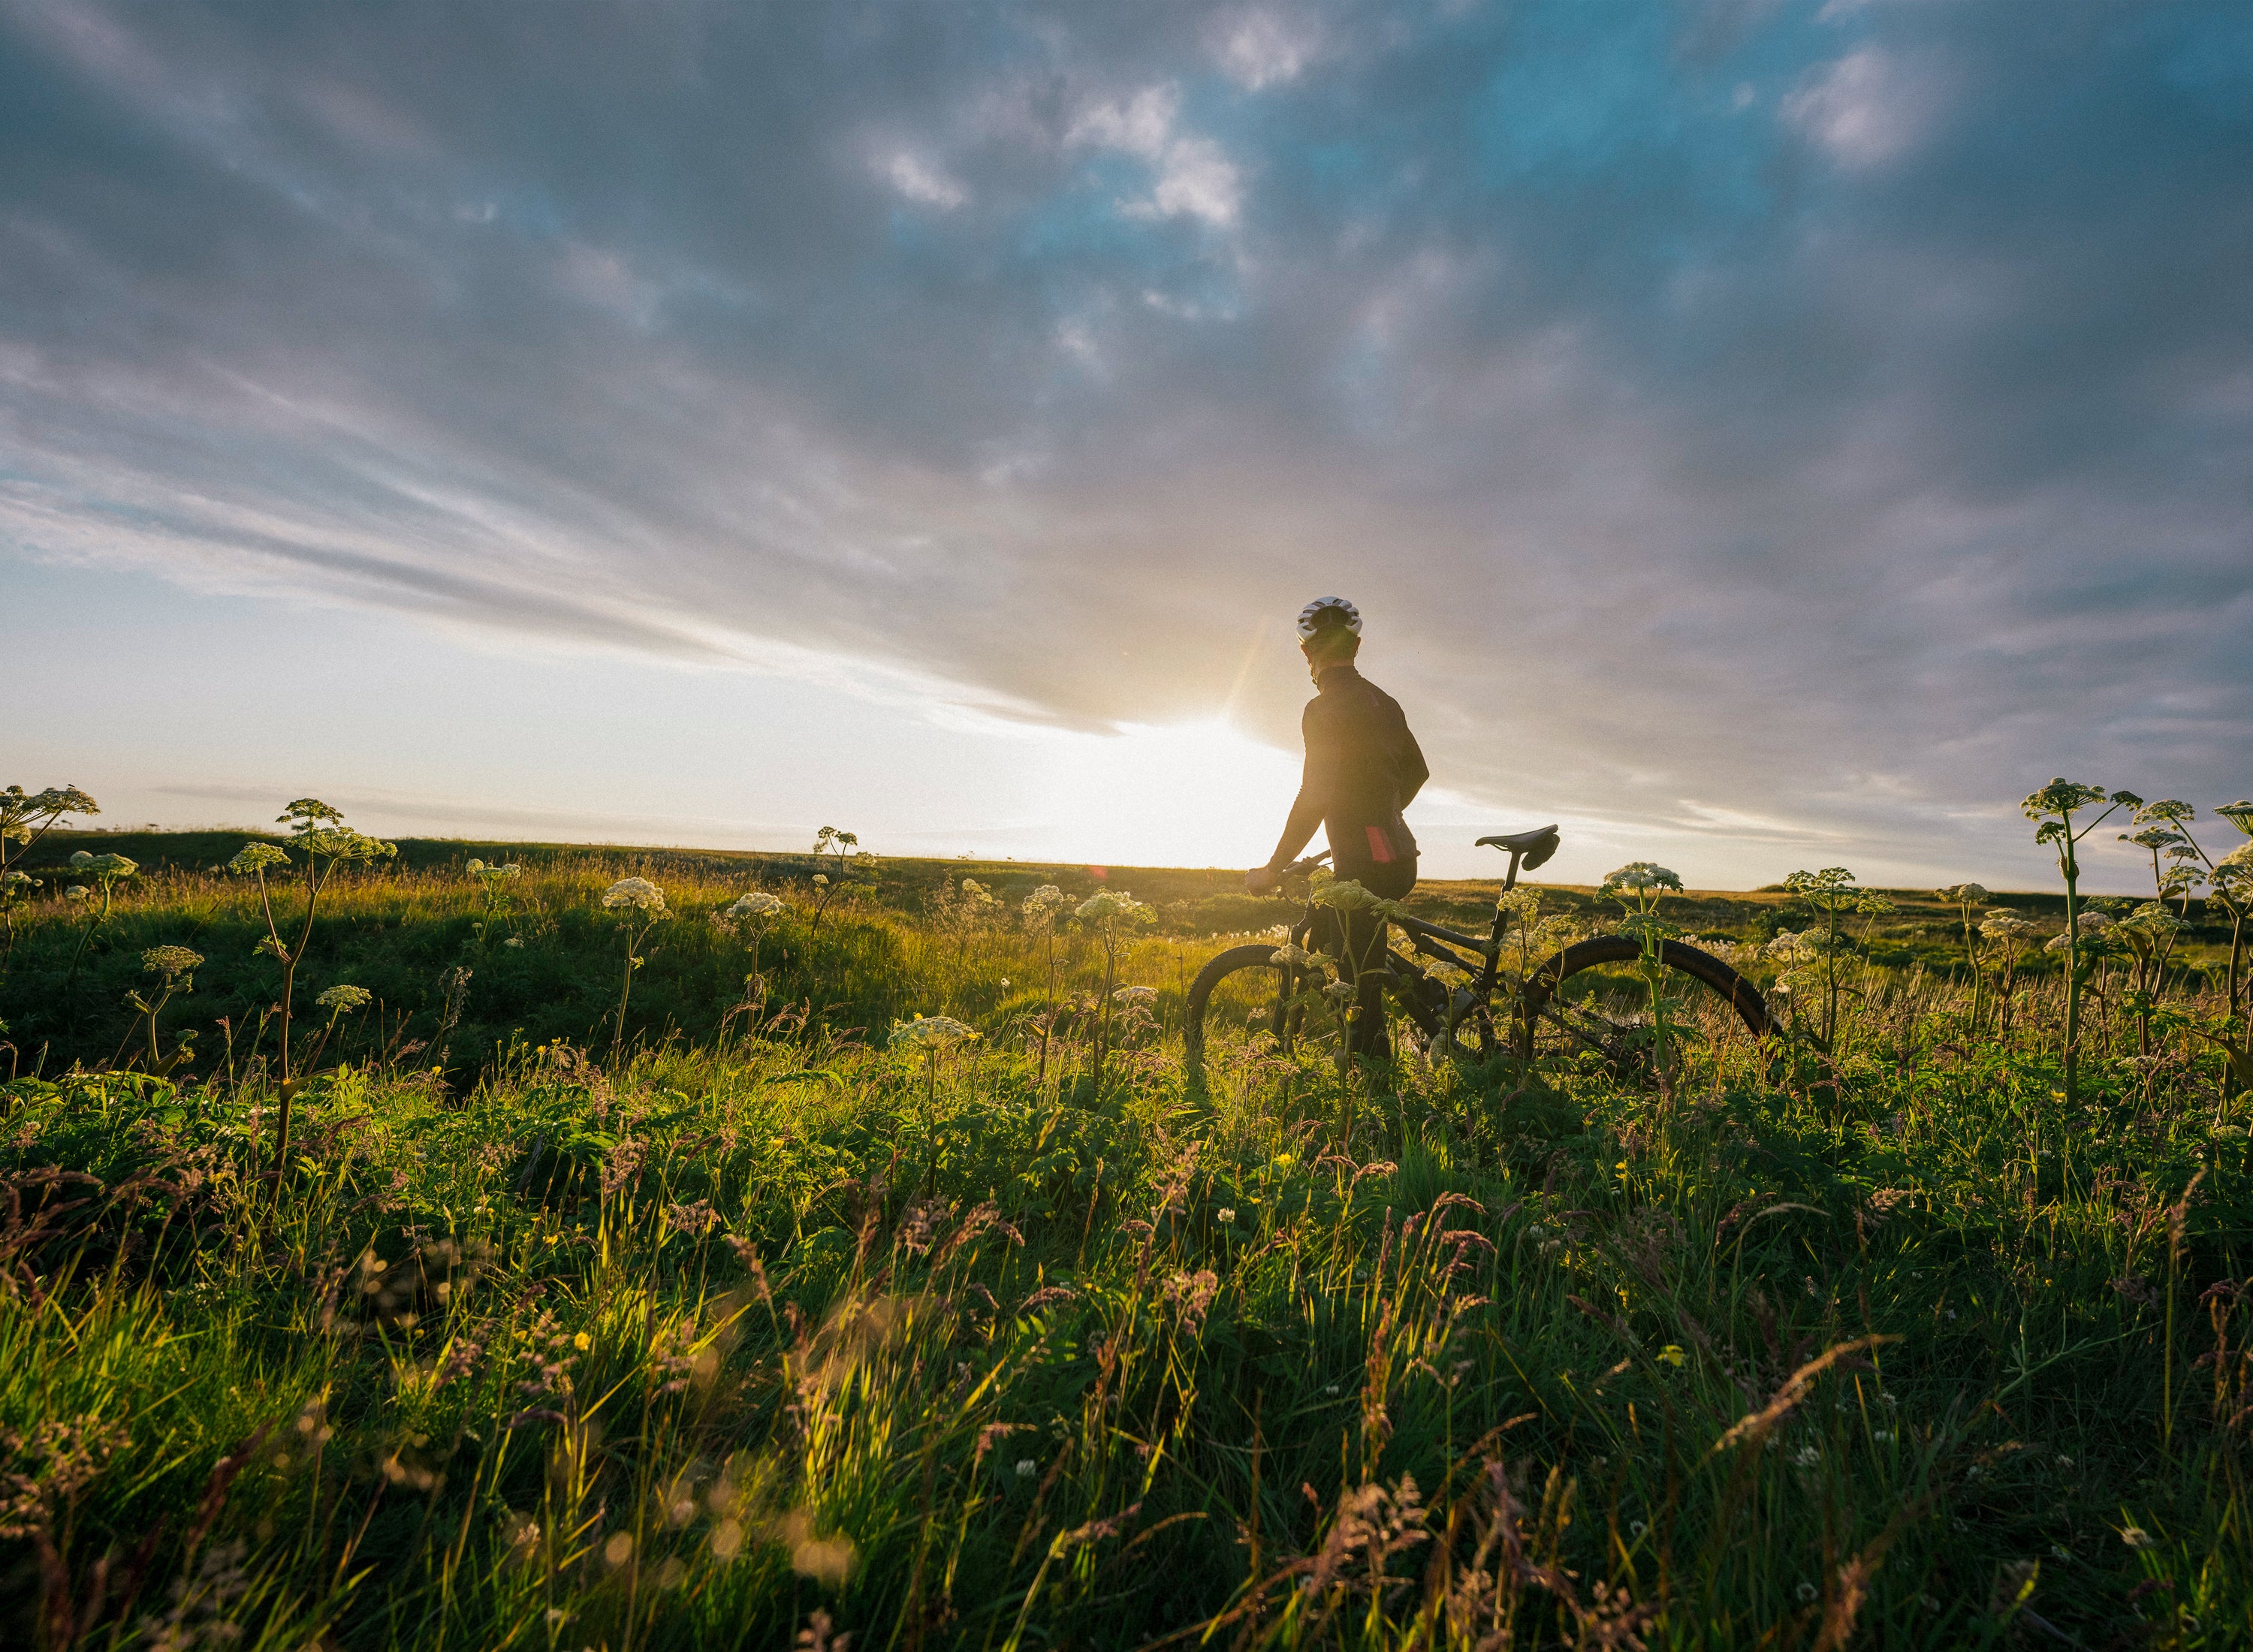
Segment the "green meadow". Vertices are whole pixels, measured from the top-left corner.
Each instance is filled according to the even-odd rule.
[[[25,853],[0,948],[0,1641],[29,1647],[435,1649],[1378,1647],[2238,1647],[2253,1622],[2253,1237],[2243,1007],[2230,1004],[2231,912],[2185,895],[2166,927],[2119,902],[2112,927],[2161,938],[2054,952],[2061,896],[1866,890],[1839,928],[1806,890],[1666,894],[1660,916],[1762,986],[1782,1028],[1761,1042],[1691,994],[1656,1059],[1633,968],[1573,982],[1622,1035],[1610,1047],[1347,1066],[1321,1027],[1291,1046],[1231,1028],[1184,1063],[1183,993],[1206,958],[1296,917],[1229,873],[422,841],[336,866],[308,924],[303,857],[230,873],[247,834],[52,833]],[[1552,942],[1615,924],[1622,908],[1595,889],[1544,888],[1526,929]],[[1483,931],[1496,884],[1434,882],[1410,910]],[[1101,889],[1135,896],[1131,920],[1076,914]],[[131,863],[99,887],[73,853]]]

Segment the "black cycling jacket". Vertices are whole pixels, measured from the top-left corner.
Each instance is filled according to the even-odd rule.
[[[1341,876],[1347,870],[1412,861],[1419,851],[1401,814],[1428,777],[1428,767],[1397,702],[1348,663],[1326,667],[1317,680],[1318,695],[1306,706],[1301,725],[1306,753],[1302,784],[1269,866],[1278,868],[1297,858],[1319,825],[1322,826]]]

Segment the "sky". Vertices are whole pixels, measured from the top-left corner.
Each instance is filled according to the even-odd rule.
[[[1873,883],[2039,887],[2054,875],[2017,802],[2054,775],[2211,806],[2253,793],[2253,10],[2238,0],[1307,0],[1217,4],[868,0],[327,5],[0,2],[0,783],[84,785],[113,822],[257,823],[310,792],[380,831],[789,848],[835,824],[879,852],[1232,866],[1266,859],[1296,782],[1300,606],[1336,592],[1364,611],[1365,672],[1403,702],[1435,776],[1411,815],[1434,876],[1486,870],[1477,834],[1561,821],[1560,882],[1650,858],[1715,889],[1843,863]],[[2103,831],[2098,887],[2137,889],[2137,855]]]

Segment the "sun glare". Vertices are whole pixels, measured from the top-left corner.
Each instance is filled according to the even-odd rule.
[[[1057,748],[1046,794],[1054,808],[1039,824],[1040,853],[1105,864],[1245,866],[1263,861],[1271,851],[1297,788],[1300,764],[1295,756],[1255,740],[1217,718],[1193,723],[1128,727],[1117,735],[1068,735]]]

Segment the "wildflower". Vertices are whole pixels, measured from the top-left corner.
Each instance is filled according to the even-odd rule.
[[[1636,861],[1618,868],[1606,875],[1601,887],[1607,891],[1615,889],[1629,889],[1640,892],[1656,889],[1668,889],[1679,892],[1684,888],[1679,876],[1672,871],[1648,861]]]
[[[486,863],[480,859],[472,858],[465,864],[464,871],[472,875],[479,875],[486,871]]]
[[[2229,820],[2232,825],[2250,837],[2253,837],[2253,801],[2241,800],[2217,807],[2214,812]],[[2241,851],[2233,851],[2233,857]]]
[[[1950,903],[1966,907],[1982,903],[1991,897],[1989,890],[1976,882],[1965,882],[1936,889],[1934,893],[1938,899]]]
[[[1156,989],[1145,986],[1126,986],[1116,989],[1113,995],[1114,1000],[1131,1005],[1147,1005],[1154,1002],[1157,995]]]
[[[1017,1460],[1014,1468],[1018,1478],[1030,1478],[1037,1473],[1039,1466],[1036,1460],[1029,1458]]]
[[[608,888],[600,900],[605,909],[631,908],[654,915],[666,912],[666,900],[662,889],[648,880],[638,876],[629,876],[617,881]]]
[[[1398,903],[1378,896],[1356,881],[1337,879],[1321,868],[1313,875],[1310,898],[1316,904],[1343,913],[1364,913],[1389,918],[1402,910]]]
[[[228,861],[228,871],[239,875],[249,875],[256,874],[267,868],[286,864],[288,857],[281,848],[271,844],[248,843]]]
[[[1796,1466],[1803,1468],[1811,1468],[1820,1463],[1822,1453],[1819,1446],[1810,1444],[1793,1453],[1792,1460]]]
[[[1279,965],[1304,969],[1322,968],[1323,961],[1320,956],[1295,944],[1287,944],[1279,947],[1272,953],[1270,961]]]
[[[592,1347],[591,1336],[587,1333],[582,1331],[574,1335],[572,1341],[573,1345],[579,1352],[588,1352]]]
[[[1667,1344],[1658,1352],[1657,1358],[1664,1363],[1677,1368],[1683,1366],[1686,1360],[1686,1354],[1679,1345]]]
[[[1355,988],[1351,984],[1342,980],[1331,982],[1322,989],[1322,995],[1335,1003],[1343,1003],[1355,997]]]
[[[506,939],[503,944],[506,947],[520,949],[524,944],[522,938],[516,937],[510,937]]]
[[[785,909],[787,903],[778,896],[768,891],[754,890],[741,896],[728,910],[728,916],[734,917],[771,917]]]
[[[2015,944],[2036,932],[2035,925],[2007,910],[1998,910],[1988,912],[1978,927],[1982,936],[1995,941]]]
[[[315,1000],[317,1005],[339,1014],[360,1009],[371,1001],[373,994],[367,989],[355,985],[341,984],[331,987],[318,995]]]
[[[1099,891],[1076,908],[1076,915],[1082,919],[1095,922],[1133,917],[1147,910],[1146,903],[1138,901],[1129,893],[1105,889]]]
[[[950,1016],[916,1016],[912,1021],[894,1023],[890,1041],[893,1047],[940,1052],[979,1036],[975,1030]]]
[[[75,902],[82,902],[90,897],[92,891],[88,887],[82,885],[71,885],[64,891],[66,899]]]
[[[2145,1551],[2157,1546],[2157,1540],[2145,1530],[2138,1526],[2130,1525],[2121,1530],[2120,1535],[2123,1542],[2132,1550]]]
[[[187,948],[175,945],[161,945],[145,950],[143,954],[144,970],[171,978],[187,976],[205,960],[202,956]]]
[[[2112,926],[2114,921],[2109,914],[2102,910],[2091,908],[2080,913],[2077,917],[2078,927],[2084,933],[2100,932]]]
[[[83,869],[90,866],[94,858],[91,851],[82,849],[74,852],[70,857],[69,864],[74,868]]]
[[[1224,1207],[1216,1210],[1216,1217],[1222,1224],[1231,1224],[1235,1221],[1237,1213],[1233,1208]]]

